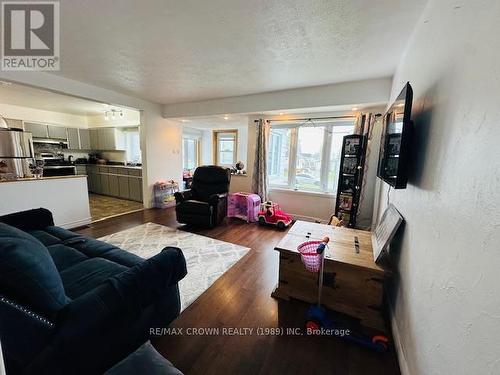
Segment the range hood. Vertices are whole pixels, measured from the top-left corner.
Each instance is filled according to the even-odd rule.
[[[57,144],[58,145],[62,144],[63,145],[67,145],[68,143],[68,141],[63,139],[49,138],[41,138],[33,137],[33,143],[53,144]]]

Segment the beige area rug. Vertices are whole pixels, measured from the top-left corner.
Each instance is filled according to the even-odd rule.
[[[182,311],[187,307],[207,289],[223,274],[251,249],[230,243],[152,223],[146,223],[127,230],[99,238],[99,240],[112,244],[146,259],[156,255],[166,246],[174,246],[182,249],[186,259],[188,274],[179,284]]]

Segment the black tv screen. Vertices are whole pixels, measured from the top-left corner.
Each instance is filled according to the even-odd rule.
[[[412,125],[411,118],[411,112],[413,92],[410,84],[407,83],[397,98],[385,114],[382,135],[379,158],[378,172],[377,176],[396,189],[402,189],[406,188],[407,182],[409,155],[409,150],[411,142]]]

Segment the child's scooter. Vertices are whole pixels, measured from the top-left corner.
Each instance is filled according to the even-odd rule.
[[[359,332],[354,331],[329,318],[326,310],[321,305],[321,299],[323,283],[324,259],[324,252],[329,241],[329,237],[325,237],[322,241],[308,241],[298,246],[298,251],[300,252],[302,260],[307,270],[313,272],[319,272],[318,304],[310,306],[307,315],[306,329],[308,334],[323,334],[338,337],[343,339],[380,352],[386,352],[388,348],[388,341],[387,337],[381,335],[375,336],[369,336]]]

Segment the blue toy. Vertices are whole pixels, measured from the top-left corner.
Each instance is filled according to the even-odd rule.
[[[325,308],[321,307],[321,298],[323,282],[324,260],[324,252],[330,239],[326,237],[321,241],[308,241],[298,246],[298,251],[300,252],[302,260],[307,270],[313,272],[319,272],[318,303],[310,306],[307,315],[307,321],[306,326],[307,334],[318,334],[335,336],[379,352],[386,352],[388,348],[388,338],[382,335],[371,336],[352,330],[329,317]]]

